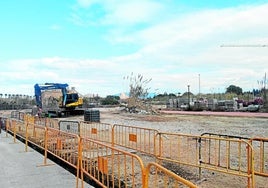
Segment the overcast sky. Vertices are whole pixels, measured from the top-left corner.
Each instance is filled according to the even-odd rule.
[[[229,85],[236,85],[247,91],[260,87],[257,82],[263,79],[266,71],[268,74],[268,47],[259,47],[263,45],[268,45],[268,1],[261,0],[138,0],[7,0],[0,3],[0,93],[34,95],[34,84],[47,82],[60,83],[67,83],[82,94],[96,94],[104,96],[128,91],[129,81],[122,78],[131,74],[142,74],[145,78],[152,79],[149,85],[151,93],[185,93],[188,84],[192,93],[203,93],[224,92]],[[245,45],[241,47],[221,47],[221,45]]]

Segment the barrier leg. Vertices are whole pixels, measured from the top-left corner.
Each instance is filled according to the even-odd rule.
[[[44,160],[43,164],[36,166],[39,167],[44,166],[48,166],[55,165],[53,163],[49,164],[47,164],[47,142],[48,138],[47,140],[48,134],[48,132],[46,126],[45,129],[45,136],[44,143],[45,141],[44,145],[45,143],[44,151],[45,149],[44,154]]]
[[[9,143],[12,144],[17,144],[16,139],[16,121],[15,123],[13,135],[13,143]]]

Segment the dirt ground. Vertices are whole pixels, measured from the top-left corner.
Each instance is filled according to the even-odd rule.
[[[183,133],[186,134],[200,135],[205,132],[229,135],[245,137],[249,138],[256,137],[261,137],[268,138],[268,114],[263,114],[262,116],[251,114],[245,114],[241,115],[231,113],[231,115],[225,114],[201,114],[197,112],[195,113],[165,112],[163,111],[157,115],[133,114],[122,112],[120,108],[100,108],[100,117],[101,123],[115,124],[119,124],[132,126],[136,126],[155,129],[161,132]],[[181,166],[166,163],[165,166],[169,169],[194,183],[199,187],[206,188],[214,187],[219,188],[247,187],[247,178],[213,171],[203,170],[201,179],[198,179],[198,170]],[[268,188],[268,177],[262,177],[256,176],[256,187],[261,188]],[[83,121],[83,116],[68,117],[67,120],[76,120]],[[266,173],[268,170],[268,165],[265,166]]]
[[[200,135],[205,132],[237,136],[250,138],[257,137],[261,137],[268,138],[268,114],[255,114],[251,113],[245,114],[241,114],[234,112],[209,114],[197,112],[192,113],[172,112],[164,112],[157,115],[131,114],[122,112],[118,109],[100,109],[101,114],[100,117],[102,123],[119,124],[149,128],[155,129],[161,132],[183,133],[186,134]],[[222,187],[226,188],[233,187],[247,187],[247,178],[213,171],[203,170],[201,179],[197,178],[198,170],[181,166],[170,164],[165,164],[167,168],[198,185],[198,187],[208,188],[215,187]],[[268,177],[262,177],[256,176],[256,187],[261,188],[268,188]],[[268,171],[268,167],[266,164],[266,172]]]

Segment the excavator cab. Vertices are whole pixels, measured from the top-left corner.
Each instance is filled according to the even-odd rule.
[[[69,93],[71,94],[67,94],[66,101],[66,105],[70,103],[76,102],[77,101],[79,97],[77,93]]]
[[[69,107],[82,107],[83,103],[82,97],[81,99],[78,94],[79,93],[70,93],[66,95],[66,105],[67,109]]]

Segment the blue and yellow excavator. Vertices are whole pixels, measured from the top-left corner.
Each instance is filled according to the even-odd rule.
[[[36,84],[34,85],[36,104],[38,108],[42,110],[42,113],[46,115],[51,117],[52,116],[56,117],[72,115],[77,114],[82,114],[83,112],[82,108],[83,104],[83,100],[76,91],[72,90],[68,90],[68,84],[54,83],[46,83],[44,84]],[[49,98],[55,100],[57,105],[45,104],[44,98],[42,95],[43,91],[44,92],[48,93]],[[52,96],[54,95],[49,96],[49,93],[53,93],[55,91],[61,91],[61,95],[58,97]]]

